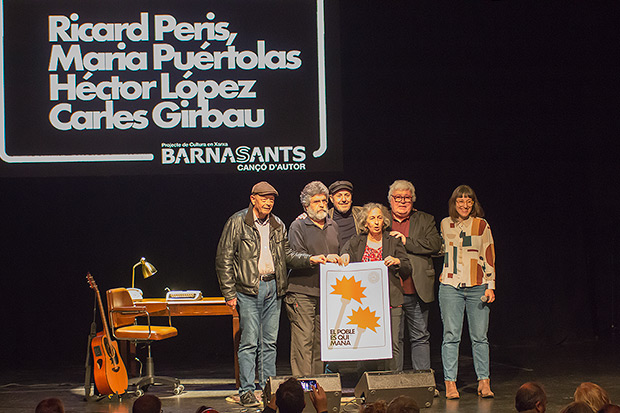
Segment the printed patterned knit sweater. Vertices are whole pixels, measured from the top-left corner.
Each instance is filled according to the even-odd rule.
[[[445,248],[444,263],[439,282],[457,287],[462,286],[470,287],[486,284],[488,289],[495,289],[495,256],[494,243],[490,227],[485,219],[470,217],[466,220],[458,223],[447,217],[441,221],[441,233]]]

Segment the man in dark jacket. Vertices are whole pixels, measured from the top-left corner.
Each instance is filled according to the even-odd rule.
[[[359,214],[362,208],[361,207],[352,205],[353,189],[353,185],[350,181],[340,180],[332,183],[329,187],[329,197],[332,203],[333,207],[328,210],[328,216],[337,223],[339,228],[340,246],[342,247],[351,237],[362,232],[358,220]]]
[[[412,277],[403,281],[404,300],[403,305],[403,315],[399,343],[401,350],[403,346],[405,322],[409,333],[411,349],[412,366],[414,370],[423,370],[430,369],[430,334],[428,330],[428,319],[429,303],[435,300],[434,293],[435,271],[431,256],[438,253],[441,247],[441,238],[438,232],[433,216],[413,208],[413,203],[416,199],[414,186],[411,182],[403,180],[396,180],[389,188],[388,199],[390,203],[392,215],[392,230],[390,234],[400,239],[404,245],[412,267]],[[402,350],[399,363],[401,371],[403,367]]]
[[[271,213],[278,193],[272,185],[263,181],[253,186],[250,198],[250,207],[236,213],[229,218],[224,228],[218,245],[216,259],[216,270],[222,294],[230,308],[239,307],[241,336],[238,354],[240,374],[240,402],[245,407],[252,407],[260,405],[254,395],[257,353],[261,358],[258,371],[259,385],[263,388],[268,377],[276,375],[276,343],[278,332],[282,297],[287,289],[287,266],[301,268],[327,262],[324,255],[310,256],[309,254],[296,252],[289,247],[286,230],[282,221]]]

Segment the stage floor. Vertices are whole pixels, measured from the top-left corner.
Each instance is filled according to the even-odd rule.
[[[492,399],[479,399],[476,394],[476,384],[471,357],[461,356],[458,386],[462,397],[457,401],[447,401],[444,396],[440,361],[438,357],[433,359],[433,366],[437,371],[435,375],[441,394],[425,412],[514,412],[514,395],[519,386],[526,381],[537,381],[543,384],[548,394],[548,412],[556,412],[572,401],[572,394],[580,382],[589,381],[599,384],[609,392],[612,402],[620,404],[620,346],[610,340],[539,347],[493,347],[491,351],[492,368],[491,381],[496,397]],[[44,398],[57,397],[63,401],[67,412],[130,412],[134,397],[128,394],[121,401],[105,399],[98,401],[84,402],[84,366],[73,366],[58,370],[16,370],[0,372],[0,412],[20,413],[33,412],[38,402]],[[155,394],[163,400],[163,412],[193,412],[201,405],[211,406],[220,412],[255,412],[261,409],[245,409],[237,404],[225,401],[227,397],[236,393],[231,366],[222,362],[203,367],[197,366],[189,367],[181,364],[166,365],[165,357],[158,355],[156,373],[179,377],[186,388],[181,395],[173,396],[171,387],[151,387],[147,393]],[[343,395],[346,400],[351,400],[357,377],[349,373],[343,375]],[[358,401],[352,400],[340,407],[342,412],[356,412],[359,407]],[[290,374],[288,363],[284,360],[278,362],[278,375]]]

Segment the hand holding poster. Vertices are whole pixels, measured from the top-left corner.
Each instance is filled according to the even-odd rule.
[[[344,267],[333,264],[321,265],[321,348],[322,360],[329,361],[366,360],[392,358],[392,352],[389,299],[388,272],[383,262],[369,262],[365,263],[352,263]]]

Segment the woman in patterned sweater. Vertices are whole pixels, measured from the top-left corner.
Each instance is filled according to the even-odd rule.
[[[474,365],[478,381],[478,395],[482,397],[495,397],[490,387],[490,373],[489,346],[487,336],[489,317],[489,304],[495,300],[495,256],[493,239],[489,225],[483,218],[484,212],[473,190],[468,185],[461,185],[455,189],[449,201],[449,216],[441,221],[441,232],[445,248],[444,265],[440,276],[439,301],[443,326],[442,359],[446,389],[446,398],[456,400],[459,396],[456,384],[458,365],[458,357],[464,316],[467,312],[469,331],[471,340]]]

